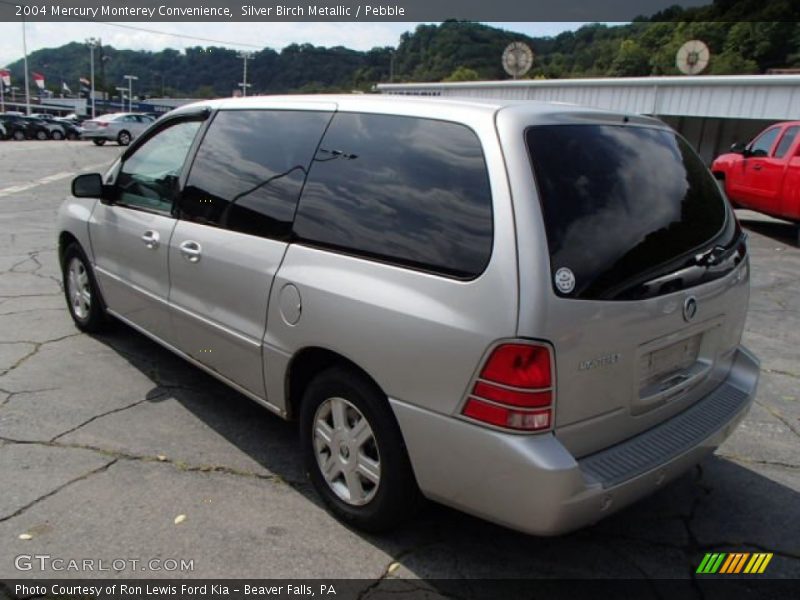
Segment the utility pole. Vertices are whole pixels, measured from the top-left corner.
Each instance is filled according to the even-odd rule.
[[[124,105],[125,93],[128,89],[124,87],[116,87],[116,89],[120,94],[120,111],[124,111]]]
[[[105,69],[105,61],[109,59],[110,57],[105,56],[103,52],[102,39],[98,39],[100,75],[99,82],[102,93],[102,97],[103,101],[107,101],[106,92]]]
[[[27,51],[26,32],[26,26],[24,18],[22,20],[23,46],[24,58],[25,80],[26,106],[26,113],[28,116],[31,114],[29,80]]]
[[[138,77],[133,75],[124,75],[124,79],[128,80],[129,103],[129,112],[132,112],[132,83],[134,80],[138,80]]]
[[[94,60],[94,50],[98,43],[98,40],[94,38],[89,38],[85,40],[90,50],[90,75],[91,89],[90,93],[91,109],[91,114],[93,120],[96,116],[95,93]]]
[[[243,60],[243,80],[239,85],[242,89],[242,93],[243,97],[247,97],[247,88],[252,86],[247,83],[247,63],[248,59],[252,56],[252,52],[242,52],[237,56]]]

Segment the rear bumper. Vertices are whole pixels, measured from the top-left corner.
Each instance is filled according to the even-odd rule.
[[[742,346],[737,350],[729,376],[715,390],[686,410],[653,428],[612,447],[577,461],[553,434],[525,436],[502,433],[395,401],[391,401],[403,434],[420,488],[427,497],[463,511],[524,532],[539,535],[561,534],[597,521],[649,494],[694,466],[723,442],[733,431],[746,414],[755,396],[759,373],[759,361]]]
[[[114,140],[116,139],[113,135],[106,131],[102,130],[89,130],[81,129],[80,134],[80,138],[87,140],[99,139],[110,140]]]

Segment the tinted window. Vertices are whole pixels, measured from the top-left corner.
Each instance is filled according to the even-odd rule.
[[[787,152],[792,145],[800,128],[799,126],[792,126],[787,128],[778,145],[775,152],[775,158],[782,158]]]
[[[286,239],[291,231],[291,224],[308,168],[323,132],[330,119],[330,113],[301,111],[220,111],[210,126],[196,156],[181,204],[182,218],[269,238]]]
[[[750,147],[750,151],[753,156],[768,156],[771,149],[781,129],[776,127],[768,130],[761,135],[752,142]]]
[[[152,137],[140,147],[123,163],[116,181],[114,201],[125,205],[169,212],[178,189],[178,181],[186,158],[195,136],[201,125],[201,121],[183,121],[171,126]]]
[[[393,262],[460,277],[472,277],[481,273],[488,262],[492,243],[492,212],[490,188],[483,153],[477,136],[465,126],[447,122],[407,117],[337,113],[316,154],[302,197],[295,224],[295,232],[301,240]]]
[[[735,221],[731,218],[716,183],[697,155],[682,138],[667,130],[632,126],[590,125],[555,125],[528,128],[526,138],[539,190],[553,273],[564,267],[574,273],[574,289],[565,293],[568,297],[588,299],[619,299],[641,297],[643,283],[678,269],[699,250],[705,250],[712,240],[725,245],[733,242]]]

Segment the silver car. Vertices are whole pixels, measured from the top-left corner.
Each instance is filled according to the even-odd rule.
[[[99,147],[109,141],[115,141],[121,146],[127,146],[153,123],[154,119],[148,115],[133,113],[111,113],[84,122],[81,128],[81,138],[91,140]]]
[[[330,510],[342,520],[368,530],[386,529],[409,517],[426,498],[519,530],[540,535],[558,534],[592,523],[662,487],[713,451],[737,426],[753,401],[759,374],[758,362],[740,343],[749,296],[749,258],[744,234],[710,173],[687,143],[659,120],[562,105],[498,100],[482,101],[405,97],[320,96],[231,99],[184,106],[154,124],[105,174],[78,175],[61,210],[59,247],[67,302],[77,328],[94,333],[113,318],[128,324],[280,416],[298,421],[307,474]]]

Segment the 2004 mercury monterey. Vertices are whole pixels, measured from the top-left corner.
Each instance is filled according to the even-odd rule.
[[[528,533],[557,534],[594,522],[658,488],[696,464],[730,434],[754,400],[759,362],[740,345],[749,293],[748,251],[743,233],[711,174],[684,140],[658,120],[562,105],[512,101],[360,96],[245,98],[204,102],[183,107],[157,121],[127,149],[107,173],[77,176],[59,215],[59,245],[67,303],[78,328],[97,332],[110,316],[127,323],[286,419],[298,419],[308,475],[330,509],[341,519],[370,531],[388,528],[410,515],[425,497]]]

